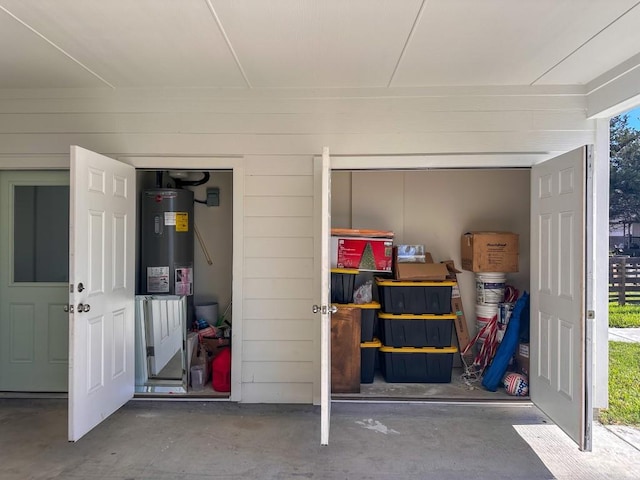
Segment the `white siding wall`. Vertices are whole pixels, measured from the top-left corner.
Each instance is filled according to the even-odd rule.
[[[242,402],[311,402],[318,379],[317,339],[310,307],[314,300],[313,271],[314,250],[312,158],[329,145],[332,155],[485,154],[512,154],[564,152],[594,141],[594,123],[586,118],[586,97],[567,88],[508,88],[404,90],[258,91],[175,90],[61,91],[0,91],[0,168],[68,167],[69,145],[76,144],[112,157],[135,156],[236,156],[245,158],[243,313],[242,324]]]
[[[306,155],[318,154],[325,145],[330,146],[332,155],[527,152],[564,152],[593,141],[594,123],[586,119],[585,96],[553,89],[507,87],[499,89],[457,89],[407,90],[401,97],[391,90],[353,91],[237,91],[227,92],[214,90],[154,91],[121,90],[115,91],[0,91],[0,155],[22,154],[27,155],[66,154],[71,143],[105,154],[118,155],[136,154],[143,155],[263,155],[267,154]]]
[[[262,156],[247,156],[245,160],[245,229],[244,316],[243,337],[242,400],[248,402],[312,403],[313,399],[315,333],[311,308],[314,299],[313,280],[314,243],[313,232],[313,192],[312,157]]]

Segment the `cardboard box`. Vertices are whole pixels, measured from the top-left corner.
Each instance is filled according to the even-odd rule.
[[[457,274],[462,272],[456,268],[453,260],[446,260],[441,262],[439,262],[446,266],[448,272],[447,276],[447,280],[450,280],[457,281]]]
[[[518,272],[519,262],[519,238],[518,234],[507,232],[469,232],[461,236],[461,249],[462,269],[475,272]]]
[[[391,238],[379,237],[355,237],[331,236],[331,268],[357,269],[362,271],[385,272],[392,272],[393,257],[392,253],[393,241]]]
[[[201,344],[207,353],[210,361],[214,358],[220,353],[222,349],[230,346],[230,340],[225,338],[214,338],[204,337],[201,342]]]
[[[203,383],[206,383],[208,381],[210,374],[210,360],[207,351],[204,346],[200,342],[196,342],[194,349],[192,353],[190,364],[189,375],[189,384],[192,385],[191,373],[191,369],[195,366],[202,366],[204,370],[204,374]]]
[[[397,257],[397,263],[432,263],[432,259],[428,262],[427,262],[424,245],[419,244],[417,245],[409,245],[401,244],[394,247]]]
[[[529,375],[530,357],[530,347],[529,343],[521,343],[518,345],[518,349],[516,353],[516,362],[518,371],[528,376]]]
[[[451,301],[452,311],[456,316],[454,322],[458,343],[460,353],[462,354],[471,340],[470,334],[463,308],[463,304],[458,285],[457,285],[452,288],[452,296]]]
[[[395,274],[395,278],[399,280],[426,281],[442,281],[446,280],[448,272],[446,266],[442,264],[430,263],[402,263],[396,265]]]
[[[425,281],[443,281],[447,279],[448,271],[446,265],[434,263],[431,254],[425,251],[425,263],[402,263],[398,261],[397,249],[394,246],[394,277],[396,280]]]

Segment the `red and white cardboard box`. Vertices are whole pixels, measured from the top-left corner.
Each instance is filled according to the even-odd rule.
[[[391,272],[393,261],[393,240],[389,238],[369,237],[353,237],[331,236],[331,268],[340,268],[357,269],[362,271],[385,272]]]

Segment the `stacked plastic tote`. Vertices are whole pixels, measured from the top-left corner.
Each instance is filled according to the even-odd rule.
[[[453,328],[456,315],[451,310],[451,299],[452,287],[457,284],[452,281],[410,281],[376,278],[381,308],[379,316],[380,332],[383,345],[380,349],[381,368],[386,382],[413,383],[450,383],[454,356],[458,348],[451,345]]]
[[[378,312],[381,305],[377,302],[358,304],[354,303],[354,289],[357,276],[360,272],[356,269],[343,269],[333,268],[331,272],[331,302],[339,307],[352,308],[358,309],[355,321],[360,321],[360,348],[357,352],[360,356],[360,383],[373,383],[378,349],[383,344],[376,338],[378,329]],[[340,393],[356,393],[354,392],[336,392]]]

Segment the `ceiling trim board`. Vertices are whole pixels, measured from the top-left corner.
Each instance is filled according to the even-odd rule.
[[[239,99],[347,99],[351,98],[368,99],[418,98],[435,97],[552,97],[586,97],[586,85],[547,85],[525,86],[514,85],[494,86],[471,86],[408,87],[334,88],[250,88],[236,87],[232,88],[196,87],[151,87],[147,88],[125,87],[115,89],[97,88],[1,89],[0,98],[24,99],[41,98],[91,98],[98,97],[129,98],[212,98]]]
[[[54,170],[69,169],[70,163],[70,155],[44,155],[40,156],[20,155],[6,155],[0,156],[0,170]]]
[[[0,10],[4,11],[9,16],[47,43],[65,56],[73,62],[102,82],[110,88],[115,89],[116,87],[104,78],[70,54],[49,39],[34,28],[8,10],[4,6],[0,5]]]
[[[606,97],[602,96],[602,98],[589,98],[589,107],[587,110],[587,118],[589,119],[606,118],[607,119],[624,113],[636,107],[640,106],[640,93],[626,99],[620,100],[617,98],[607,101]],[[606,106],[610,104],[612,106]]]
[[[429,0],[423,0],[420,7],[419,11],[418,11],[406,40],[404,44],[395,66],[389,80],[387,84],[387,88],[390,88],[395,76],[402,61],[404,57],[406,51],[414,35],[415,30],[421,19],[426,5]]]
[[[433,168],[515,168],[528,167],[559,155],[564,152],[551,152],[543,152],[504,154],[479,154],[400,156],[331,156],[332,170],[404,169],[402,170]],[[109,154],[119,160],[138,168],[171,168],[206,169],[227,168],[228,164],[244,157],[243,155],[233,156],[208,156],[204,157],[186,156],[144,156]],[[33,156],[10,155],[0,157],[0,170],[58,169],[69,169],[69,155],[53,155]]]
[[[228,49],[232,56],[248,88],[252,88],[251,82],[249,80],[243,67],[227,34],[213,5],[210,0],[205,0],[208,7],[217,25],[220,32],[224,39]]]
[[[594,88],[587,96],[587,118],[609,118],[623,113],[640,105],[640,67],[640,54],[633,57],[623,64],[611,70],[594,81],[602,81],[602,85],[589,85]]]
[[[241,155],[212,156],[201,157],[189,156],[142,156],[122,155],[117,157],[118,160],[141,169],[156,169],[160,168],[175,169],[202,169],[206,170],[225,169],[233,168],[229,165],[235,165],[239,160],[245,157]]]
[[[596,78],[587,84],[587,95],[591,95],[598,90],[605,87],[609,84],[616,81],[640,67],[640,53],[639,53]]]
[[[561,154],[558,152],[533,152],[529,153],[511,153],[503,154],[499,153],[475,154],[450,154],[392,156],[347,156],[331,155],[331,170],[361,170],[384,169],[400,169],[404,170],[421,169],[476,168],[501,168],[530,167]]]

